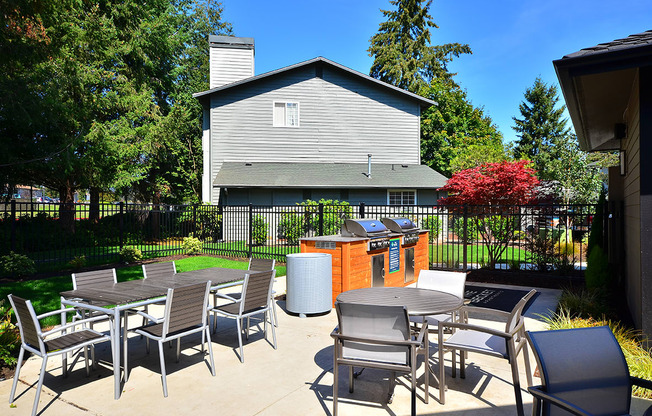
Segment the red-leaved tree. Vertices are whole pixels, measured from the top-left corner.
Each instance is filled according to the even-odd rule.
[[[533,201],[535,197],[535,188],[540,183],[530,161],[523,160],[512,162],[506,161],[488,164],[461,171],[451,177],[440,191],[447,191],[449,196],[439,202],[446,205],[465,206],[452,210],[457,213],[467,212],[460,220],[465,220],[463,230],[475,229],[482,238],[488,252],[488,266],[494,268],[496,263],[507,249],[510,242],[514,240],[515,234],[519,219],[519,205],[527,204]]]

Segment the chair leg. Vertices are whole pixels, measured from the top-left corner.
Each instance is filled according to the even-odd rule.
[[[123,341],[123,361],[124,375],[125,383],[127,382],[129,377],[128,364],[128,312],[125,310],[123,320],[123,335],[122,333]],[[149,355],[149,337],[146,341],[147,348],[147,352]]]
[[[89,346],[85,346],[83,347],[84,359],[85,363],[86,377],[89,377],[90,375],[90,370],[88,360],[88,350]]]
[[[180,336],[177,340],[176,347],[177,345],[176,352],[176,362],[178,363],[180,360],[180,338],[181,340]],[[202,345],[202,350],[203,348],[203,343]]]
[[[333,416],[337,416],[338,412],[338,383],[339,371],[337,359],[337,352],[334,351],[333,358],[334,363],[333,370],[334,381],[333,382]],[[337,346],[334,347],[337,348]]]
[[[43,384],[44,377],[46,369],[47,361],[48,357],[46,354],[43,358],[41,369],[39,376],[39,380],[37,386],[36,392],[35,399],[32,411],[32,416],[36,416],[40,395]]]
[[[466,368],[465,367],[466,351],[462,350],[459,351],[460,355],[460,378],[465,379],[465,372]]]
[[[10,395],[9,400],[9,404],[13,403],[15,396],[16,389],[22,364],[25,350],[21,346],[17,363],[17,366],[15,372]]]
[[[242,337],[241,318],[236,318],[237,329],[239,345],[240,357],[241,362],[244,362],[243,350],[242,341]]]
[[[212,376],[215,376],[215,369],[213,356],[213,352],[211,340],[210,335],[210,331],[208,326],[207,325],[204,332],[203,330],[203,336],[205,332],[205,334],[207,341],[207,346],[209,354],[210,359],[211,371]],[[202,348],[203,350],[203,345]]]
[[[274,320],[273,321],[270,326],[272,331],[273,339],[273,343],[274,349],[277,349],[277,342],[275,329],[276,327],[276,320],[272,313],[270,313],[270,319]]]
[[[525,343],[522,348],[523,348],[523,353],[525,364],[526,375],[528,386],[529,387],[533,386],[532,374],[529,356],[528,345],[529,344]]]
[[[353,393],[354,391],[354,370],[353,366],[349,366],[349,393]]]
[[[274,322],[274,326],[278,327],[277,310],[277,304],[276,304],[274,296],[275,292],[273,292],[272,295],[271,304],[272,302],[272,311]]]
[[[518,372],[517,358],[513,342],[508,342],[508,352],[510,359],[509,359],[511,367],[516,402],[517,412],[517,416],[524,416],[523,402],[520,387],[519,373]]]
[[[424,387],[425,399],[425,403],[428,404],[429,400],[429,371],[430,373],[429,364],[429,347],[428,334],[426,330],[426,332],[424,341],[425,345],[424,368],[425,368],[424,381],[425,386]]]
[[[248,338],[250,327],[250,317],[247,317],[247,321],[245,335],[247,341],[248,339]]]
[[[159,340],[158,342],[158,346],[160,358],[161,373],[163,389],[164,397],[168,396],[167,384],[166,379],[166,372],[164,356],[163,342]]]
[[[441,405],[445,404],[445,388],[446,390],[445,379],[444,354],[443,347],[443,326],[440,325],[438,329],[438,342],[439,374],[439,398]]]

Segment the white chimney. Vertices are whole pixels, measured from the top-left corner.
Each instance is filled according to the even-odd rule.
[[[210,89],[214,88],[254,76],[254,39],[241,37],[209,35],[210,55]]]

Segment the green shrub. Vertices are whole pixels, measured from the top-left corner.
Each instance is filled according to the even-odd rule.
[[[143,256],[141,250],[135,247],[131,246],[124,246],[120,251],[120,256],[121,260],[127,263],[132,263],[137,261],[142,260]]]
[[[303,237],[305,233],[305,224],[301,215],[293,212],[286,212],[281,214],[281,218],[278,225],[277,234],[279,239],[284,239],[288,245],[294,245],[298,244],[299,238]]]
[[[345,201],[320,199],[319,201],[314,201],[309,199],[297,205],[305,206],[305,221],[304,225],[307,229],[319,232],[319,205],[323,204],[323,235],[329,235],[339,234],[343,220],[347,218],[351,218],[352,210],[349,203]]]
[[[20,346],[20,342],[19,329],[11,322],[11,312],[10,304],[3,299],[0,302],[0,368],[3,362],[5,366],[13,366],[17,363],[16,354]]]
[[[429,243],[433,243],[434,241],[438,240],[442,227],[442,223],[441,219],[437,216],[427,216],[422,220],[421,227],[423,229],[427,229],[429,232]]]
[[[27,256],[16,253],[12,251],[8,254],[0,257],[0,275],[18,278],[36,273],[35,262]]]
[[[563,311],[567,311],[571,316],[580,318],[603,317],[612,315],[608,305],[607,292],[603,290],[577,289],[564,288],[560,297],[558,308],[558,312]]]
[[[455,217],[453,221],[453,232],[457,235],[458,239],[466,244],[472,244],[478,237],[478,227],[477,222],[474,218],[470,218],[466,221],[467,237],[468,238],[464,239],[464,230],[465,222],[463,217]]]
[[[201,253],[203,249],[203,244],[201,240],[195,237],[191,234],[190,236],[183,238],[182,248],[186,254],[191,255],[196,255]]]
[[[75,257],[71,260],[68,262],[68,266],[72,268],[74,270],[78,270],[86,266],[87,262],[86,256],[85,255],[81,255]]]
[[[611,282],[611,274],[609,268],[608,259],[602,248],[598,245],[595,245],[587,258],[587,266],[585,272],[585,284],[588,289],[607,289]]]
[[[262,246],[267,243],[268,235],[268,223],[263,215],[254,215],[252,221],[252,240],[254,245],[258,246]]]

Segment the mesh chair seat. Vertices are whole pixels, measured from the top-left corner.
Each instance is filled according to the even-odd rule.
[[[458,330],[446,340],[446,346],[451,349],[456,350],[466,350],[471,349],[475,352],[478,352],[507,359],[508,355],[505,337],[502,337],[481,332],[466,330]],[[472,349],[468,347],[472,345]]]

